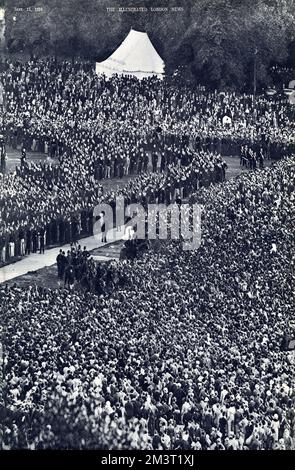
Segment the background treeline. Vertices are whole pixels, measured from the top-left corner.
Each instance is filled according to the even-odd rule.
[[[295,0],[125,0],[5,0],[6,14],[6,42],[8,51],[32,54],[77,57],[94,60],[104,60],[122,42],[131,27],[148,32],[157,50],[165,60],[167,73],[172,74],[177,70],[180,77],[186,82],[205,83],[211,87],[249,89],[253,85],[254,62],[256,66],[258,88],[272,83],[274,78],[274,66],[280,64],[280,68],[291,68],[295,66]],[[155,13],[151,11],[142,13],[119,12],[116,7],[170,7],[168,12]],[[173,6],[182,6],[184,10],[176,13],[172,11]],[[115,12],[108,12],[106,7],[115,7]]]

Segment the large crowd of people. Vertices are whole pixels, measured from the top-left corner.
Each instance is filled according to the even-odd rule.
[[[38,287],[23,289],[17,286],[1,286],[0,302],[5,374],[4,392],[5,404],[2,408],[3,448],[130,449],[198,450],[215,449],[294,449],[295,430],[294,393],[294,356],[285,346],[290,323],[294,315],[294,191],[295,157],[287,157],[269,168],[248,172],[223,184],[201,188],[191,196],[191,201],[204,205],[202,224],[202,243],[197,251],[183,251],[181,241],[162,241],[133,262],[119,261],[116,268],[124,270],[124,283],[111,292],[98,295],[67,289],[52,290]]]
[[[5,137],[6,145],[22,153],[21,164],[14,172],[0,174],[0,264],[36,251],[43,253],[48,245],[73,243],[67,254],[61,249],[57,259],[58,290],[34,286],[25,289],[15,284],[0,286],[0,338],[3,349],[3,383],[0,400],[2,449],[181,449],[186,450],[295,449],[294,355],[288,348],[294,311],[294,223],[295,131],[294,108],[283,98],[241,95],[231,92],[222,93],[176,86],[172,81],[152,78],[140,81],[130,77],[99,78],[90,66],[52,61],[32,60],[26,63],[11,63],[3,75],[5,112],[0,117],[0,131]],[[125,197],[125,203],[180,203],[183,198],[202,205],[201,245],[197,251],[184,251],[181,240],[155,240],[136,257],[136,226],[133,240],[127,240],[120,261],[96,265],[88,251],[77,243],[82,237],[91,234],[94,221],[93,209],[100,201],[113,205],[118,195]],[[222,157],[227,154],[240,155],[241,166],[248,169],[236,179],[225,181],[226,165]],[[35,151],[49,155],[57,163],[28,163],[26,153]],[[104,179],[132,176],[120,189],[104,189]],[[265,160],[282,158],[273,165],[265,169]],[[1,167],[5,166],[5,146],[1,144]]]
[[[91,235],[93,227],[93,208],[101,202],[113,203],[117,195],[124,195],[126,202],[136,202],[169,202],[174,197],[176,190],[187,194],[203,184],[207,184],[211,181],[223,181],[225,177],[226,164],[218,154],[204,151],[194,152],[188,151],[189,161],[170,164],[166,167],[165,171],[141,173],[119,190],[111,190],[104,192],[101,184],[93,181],[87,171],[83,174],[79,173],[76,179],[72,173],[64,173],[60,167],[45,165],[33,165],[29,168],[21,169],[15,174],[4,177],[0,184],[0,205],[2,212],[2,218],[0,222],[0,249],[1,261],[5,263],[7,259],[37,251],[44,252],[44,246],[49,245],[73,242],[82,236]]]
[[[10,63],[6,72],[2,73],[5,112],[1,119],[1,130],[6,137],[6,145],[26,151],[38,151],[49,155],[59,161],[57,165],[29,164],[24,160],[16,172],[0,176],[1,210],[0,231],[1,235],[0,246],[1,262],[5,263],[14,258],[51,244],[75,240],[77,232],[85,235],[91,232],[89,210],[102,199],[102,179],[134,174],[139,175],[149,172],[166,172],[171,165],[184,167],[197,159],[200,175],[213,163],[212,176],[223,172],[221,159],[213,159],[211,155],[238,154],[242,145],[250,146],[256,156],[249,159],[249,167],[261,166],[261,157],[276,159],[294,151],[294,110],[286,101],[260,96],[254,100],[251,96],[229,93],[207,92],[201,88],[194,90],[178,87],[168,80],[160,81],[154,78],[139,81],[130,77],[113,77],[110,81],[96,74],[88,64],[57,63],[53,59],[43,60],[36,59],[25,63]],[[180,169],[176,178],[182,178]],[[218,182],[224,177],[217,175]]]
[[[0,181],[1,197],[1,242],[0,250],[2,263],[36,249],[43,243],[73,241],[87,209],[99,202],[101,194],[101,179],[160,170],[164,173],[171,164],[187,164],[193,156],[203,154],[203,165],[199,165],[202,172],[208,163],[203,153],[215,154],[238,153],[241,145],[260,146],[257,156],[277,158],[294,150],[294,109],[284,101],[261,96],[255,100],[250,96],[233,93],[209,93],[200,88],[196,90],[182,89],[167,81],[160,81],[154,78],[141,81],[130,77],[114,77],[111,81],[96,75],[92,67],[86,64],[57,63],[51,60],[34,60],[24,63],[10,63],[7,71],[3,73],[5,114],[2,118],[1,129],[5,134],[7,145],[27,151],[39,151],[59,160],[58,168],[48,165],[31,165],[24,162],[16,173],[3,176]],[[57,233],[59,223],[66,226],[61,237]],[[83,233],[89,233],[89,223],[85,221]],[[38,241],[33,244],[33,237]]]
[[[187,179],[185,167],[194,161],[199,170],[199,180],[206,170],[212,170],[212,177],[222,178],[224,167],[221,159],[216,157],[217,152],[195,148],[184,140],[183,136],[171,135],[166,139],[159,135],[154,124],[148,121],[150,110],[139,103],[135,106],[134,100],[138,92],[138,85],[127,79],[110,81],[100,80],[89,71],[85,72],[82,67],[76,70],[67,64],[58,65],[39,61],[17,66],[12,65],[3,77],[5,87],[5,119],[3,123],[7,144],[15,148],[21,145],[24,156],[27,150],[48,153],[51,157],[59,159],[59,165],[43,164],[28,164],[23,157],[21,166],[12,174],[6,174],[0,179],[1,197],[1,230],[0,250],[2,263],[39,249],[44,245],[74,241],[78,231],[84,234],[91,234],[91,208],[101,201],[102,193],[101,179],[132,174],[143,175],[139,185],[144,186],[147,172],[173,173],[175,180]],[[140,94],[150,101],[154,100],[148,93],[148,86],[144,85]],[[146,112],[146,135],[142,131],[141,122],[143,112]],[[128,89],[131,97],[119,103]],[[173,164],[177,169],[171,171]]]
[[[285,146],[294,143],[294,112],[285,100],[277,101],[268,97],[260,96],[255,99],[251,96],[228,93],[210,93],[200,89],[196,90],[184,89],[174,86],[168,81],[160,81],[155,78],[140,81],[130,77],[115,77],[111,80],[107,80],[102,76],[97,76],[93,68],[86,65],[63,63],[56,63],[52,60],[42,61],[38,60],[23,64],[11,65],[4,77],[6,100],[6,127],[11,144],[24,143],[27,148],[48,152],[53,156],[62,155],[65,150],[71,153],[78,150],[85,156],[93,155],[93,159],[102,159],[106,167],[109,159],[119,164],[120,158],[124,160],[129,152],[132,162],[132,152],[136,155],[142,146],[154,145],[158,129],[170,143],[178,139],[195,139],[204,146],[218,145],[218,140],[226,139],[246,142],[263,141],[269,144],[275,142]],[[120,139],[123,131],[126,139]]]

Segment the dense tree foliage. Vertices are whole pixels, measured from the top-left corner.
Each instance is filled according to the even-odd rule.
[[[187,0],[181,2],[177,0],[131,0],[127,2],[119,0],[23,0],[6,0],[6,40],[9,51],[25,51],[30,53],[75,56],[99,60],[106,58],[120,43],[131,28],[147,31],[155,46],[166,62],[166,72],[173,73],[177,68],[187,80],[202,81],[214,87],[236,86],[242,89],[251,86],[255,66],[258,85],[266,85],[272,80],[269,74],[270,66],[274,64],[282,64],[295,65],[295,0]],[[144,12],[118,11],[122,6],[147,8]],[[168,7],[166,12],[152,11],[152,7]],[[182,4],[182,12],[172,10]],[[113,11],[107,9],[111,6]]]

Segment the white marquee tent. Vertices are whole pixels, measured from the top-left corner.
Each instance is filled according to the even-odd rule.
[[[126,75],[131,75],[141,79],[146,77],[155,76],[162,79],[164,75],[164,62],[155,49],[146,32],[140,32],[131,29],[131,30],[123,42],[109,58],[102,62],[96,64],[96,74],[105,74],[109,79],[113,74]]]

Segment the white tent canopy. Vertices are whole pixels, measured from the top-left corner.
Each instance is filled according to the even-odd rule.
[[[131,75],[141,79],[146,77],[155,76],[159,78],[163,78],[164,72],[164,63],[162,59],[155,49],[146,32],[140,32],[131,29],[131,30],[123,42],[109,58],[102,62],[96,64],[96,74],[105,74],[109,79],[113,74],[126,75]]]
[[[295,90],[288,96],[289,102],[290,104],[295,105]]]

